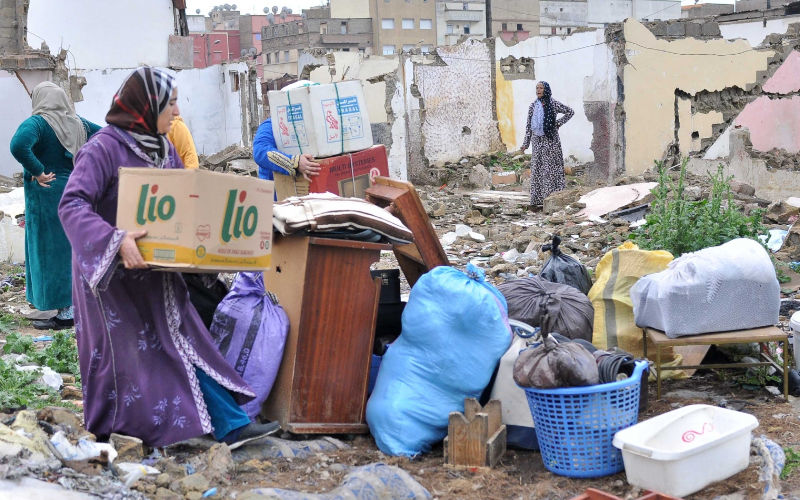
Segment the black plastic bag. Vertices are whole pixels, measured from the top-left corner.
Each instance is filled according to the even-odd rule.
[[[551,251],[551,256],[547,261],[540,272],[540,276],[545,279],[552,282],[565,284],[574,287],[587,295],[592,285],[591,278],[586,267],[572,257],[564,254],[560,251],[558,247],[561,242],[559,235],[554,235],[551,244],[545,244],[542,248],[543,251]]]
[[[219,279],[214,280],[213,285],[208,286],[200,274],[192,273],[181,273],[188,289],[191,302],[199,314],[206,328],[210,328],[217,307],[229,291],[227,286]]]

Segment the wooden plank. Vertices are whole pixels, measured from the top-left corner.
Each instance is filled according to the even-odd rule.
[[[489,439],[486,444],[486,457],[484,463],[490,467],[494,467],[505,454],[507,443],[507,429],[505,425],[501,425]]]
[[[413,185],[409,182],[392,179],[385,177],[375,177],[375,184],[366,190],[366,199],[372,203],[385,208],[400,219],[409,229],[412,233],[414,240],[410,245],[416,246],[416,252],[409,251],[408,245],[395,245],[394,250],[407,281],[412,287],[420,275],[438,266],[450,264],[446,254],[433,228]]]
[[[682,357],[682,365],[699,365],[704,358],[710,348],[710,345],[694,345],[692,346],[675,346],[673,350],[675,354],[680,354]],[[689,377],[693,376],[696,370],[697,369],[687,369],[683,372]]]

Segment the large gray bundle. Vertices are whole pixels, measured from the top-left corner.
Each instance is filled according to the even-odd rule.
[[[509,318],[524,322],[532,326],[540,326],[548,331],[557,332],[571,339],[583,339],[591,342],[593,330],[594,310],[591,302],[586,295],[572,286],[551,282],[538,277],[531,277],[503,283],[497,287],[506,298]],[[548,324],[542,325],[544,315],[548,315]]]
[[[780,303],[780,287],[769,255],[762,245],[753,240],[740,238],[721,245],[686,254],[671,262],[666,270],[642,277],[630,290],[635,322],[638,327],[649,327],[663,331],[670,338],[706,333],[748,329],[773,325],[778,322]]]

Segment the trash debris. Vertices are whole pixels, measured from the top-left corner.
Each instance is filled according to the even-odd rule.
[[[252,459],[261,460],[274,459],[272,458],[305,459],[321,452],[331,452],[343,449],[350,448],[345,443],[329,436],[322,437],[314,440],[294,441],[267,436],[247,443],[247,444],[232,451],[233,460],[237,463],[242,463]]]
[[[262,488],[250,490],[237,497],[241,500],[250,500],[266,497],[284,500],[332,500],[342,498],[347,498],[352,500],[391,499],[421,500],[432,498],[431,494],[409,474],[400,468],[380,463],[375,463],[356,468],[346,475],[341,485],[328,493],[314,494],[275,488]]]
[[[647,182],[643,183],[639,183],[605,187],[594,190],[581,197],[578,201],[586,205],[578,214],[578,216],[590,217],[593,216],[602,216],[614,211],[628,206],[632,204],[645,199],[658,184],[655,182]]]
[[[154,476],[162,473],[157,469],[150,466],[137,463],[125,462],[115,464],[115,467],[122,472],[121,476],[125,486],[131,487],[139,478],[149,475]]]
[[[103,451],[107,452],[109,461],[112,463],[117,456],[117,452],[111,444],[104,443],[100,443],[84,438],[78,440],[77,445],[73,445],[69,440],[63,431],[58,431],[49,439],[62,460],[76,461],[85,460],[91,458],[99,457]]]

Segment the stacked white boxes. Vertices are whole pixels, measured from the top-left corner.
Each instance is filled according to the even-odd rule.
[[[273,134],[278,148],[281,152],[291,156],[307,152],[316,158],[327,157],[366,149],[373,146],[373,138],[361,81],[357,79],[335,83],[305,86],[284,91],[269,91],[268,96],[271,113]]]

